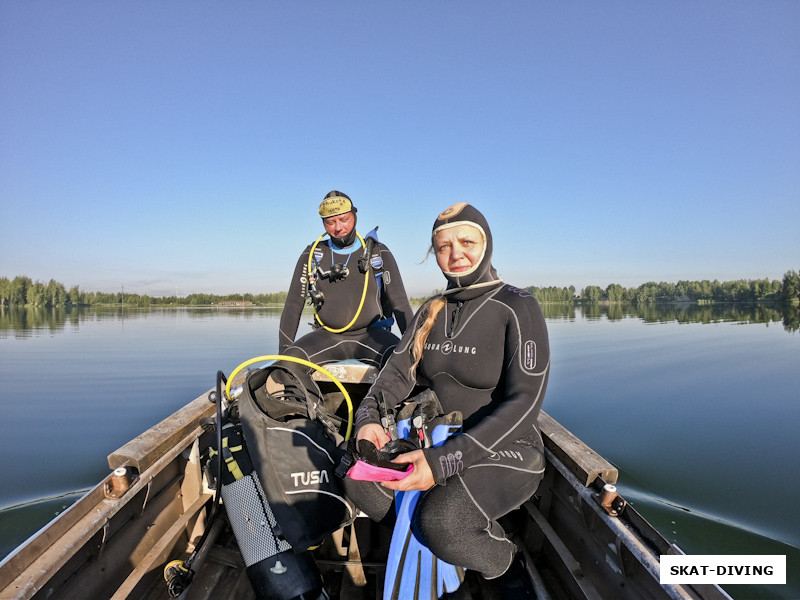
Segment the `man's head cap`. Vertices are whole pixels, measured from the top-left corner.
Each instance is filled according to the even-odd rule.
[[[339,191],[333,190],[327,194],[319,207],[319,214],[323,219],[329,217],[350,212],[358,212],[347,195]]]

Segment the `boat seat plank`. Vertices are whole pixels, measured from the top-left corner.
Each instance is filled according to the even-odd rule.
[[[376,367],[354,360],[331,363],[322,366],[342,383],[359,384],[372,384],[377,378],[379,371]],[[324,374],[315,370],[311,377],[316,381],[327,382],[331,380]]]
[[[153,544],[149,551],[142,559],[138,561],[135,567],[110,600],[124,600],[130,597],[135,597],[135,591],[146,580],[146,576],[154,571],[160,572],[170,556],[174,551],[176,542],[192,520],[196,518],[201,509],[210,500],[210,495],[199,497],[193,506],[179,517],[157,542]]]
[[[578,479],[583,485],[588,487],[598,478],[607,483],[616,483],[618,479],[618,469],[597,453],[545,412],[541,411],[538,421],[545,445]]]

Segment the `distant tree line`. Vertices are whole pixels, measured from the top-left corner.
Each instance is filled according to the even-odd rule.
[[[722,282],[717,280],[687,281],[682,280],[675,283],[659,282],[648,282],[633,288],[625,288],[617,284],[610,284],[604,289],[598,286],[588,286],[583,289],[577,301],[588,304],[603,302],[641,305],[652,303],[668,303],[684,301],[702,303],[751,303],[767,301],[797,305],[800,301],[800,275],[793,269],[784,274],[782,281],[765,279],[751,280],[738,280]],[[542,301],[547,301],[558,294],[558,290],[553,288],[525,288]],[[565,287],[562,291],[562,297],[569,291]],[[543,290],[545,295],[539,297]]]
[[[574,301],[576,297],[576,289],[574,286],[564,287],[541,287],[531,286],[524,288],[529,292],[541,303],[570,303]]]
[[[213,306],[225,301],[248,301],[258,306],[284,305],[288,292],[282,292],[267,294],[231,294],[225,295],[203,294],[191,294],[184,297],[173,296],[155,297],[122,291],[116,292],[87,292],[75,286],[68,289],[62,284],[51,279],[47,284],[38,281],[34,282],[28,277],[18,276],[11,280],[6,277],[0,277],[0,305],[6,306],[11,305],[21,306],[25,305],[45,307],[118,305],[137,307],[164,306]]]
[[[797,271],[791,270],[785,273],[782,281],[763,279],[720,282],[716,280],[665,282],[648,282],[634,288],[625,288],[618,284],[610,284],[604,289],[598,286],[587,286],[576,295],[576,287],[528,287],[524,288],[543,303],[577,303],[587,304],[602,303],[643,305],[653,303],[668,303],[685,301],[700,303],[751,303],[767,301],[796,305],[800,304],[800,276]],[[68,288],[52,279],[46,284],[21,275],[12,280],[0,276],[0,305],[59,307],[77,305],[89,306],[118,305],[141,307],[158,306],[214,306],[226,301],[248,301],[257,306],[284,305],[288,292],[264,294],[236,294],[220,295],[199,293],[185,296],[154,297],[121,291],[115,293],[103,292],[87,292],[76,286]],[[411,298],[412,304],[422,303],[426,298]]]

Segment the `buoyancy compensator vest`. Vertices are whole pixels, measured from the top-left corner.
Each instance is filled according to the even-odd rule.
[[[338,434],[332,417],[328,415],[322,403],[317,401],[322,395],[309,374],[300,375],[274,365],[249,373],[238,403],[242,429],[254,466],[283,536],[294,548],[307,548],[319,544],[325,536],[353,521],[357,512],[353,503],[345,494],[340,480],[333,474],[345,451],[338,447],[343,440]],[[282,390],[267,389],[276,381],[283,381]],[[281,377],[270,377],[282,371]]]
[[[243,559],[248,577],[258,600],[291,600],[299,598],[315,599],[326,598],[320,574],[315,562],[306,548],[294,548],[281,534],[282,529],[276,520],[264,489],[254,468],[243,437],[241,423],[228,421],[222,426],[222,450],[214,447],[212,451],[212,463],[221,458],[223,465],[219,492]]]
[[[220,492],[226,512],[247,568],[247,573],[258,599],[326,598],[319,571],[308,549],[318,544],[329,534],[352,521],[356,514],[355,506],[344,494],[341,483],[333,473],[345,451],[337,448],[342,439],[335,424],[335,418],[328,415],[321,400],[322,394],[310,375],[300,375],[275,365],[248,373],[241,392],[236,398],[236,407],[222,427],[222,450],[212,450],[212,456],[223,459]]]

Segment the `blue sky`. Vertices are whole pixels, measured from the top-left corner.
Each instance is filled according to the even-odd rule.
[[[134,2],[0,0],[0,275],[59,281],[85,289],[170,295],[197,292],[274,292],[286,290],[298,254],[323,231],[315,210],[325,193],[336,188],[349,194],[357,207],[362,234],[378,224],[380,237],[396,254],[409,293],[424,296],[443,284],[433,259],[423,262],[434,217],[454,201],[472,202],[486,214],[494,235],[494,263],[503,279],[518,286],[639,284],[652,280],[781,278],[786,270],[800,268],[800,7],[796,0],[703,2],[595,1],[279,2],[142,1]]]

